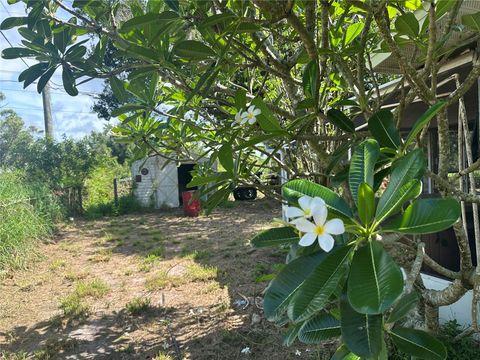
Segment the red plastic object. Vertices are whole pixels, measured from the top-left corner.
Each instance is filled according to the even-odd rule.
[[[201,204],[199,199],[195,198],[193,198],[194,191],[184,191],[186,192],[182,192],[182,199],[183,205],[184,215],[191,217],[195,217],[199,216],[201,208]]]

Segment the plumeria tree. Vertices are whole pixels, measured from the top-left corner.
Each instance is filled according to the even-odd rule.
[[[290,324],[284,340],[289,345],[297,338],[306,343],[315,343],[340,335],[342,342],[333,359],[388,359],[388,354],[385,339],[390,339],[400,350],[417,358],[432,359],[447,359],[445,347],[427,332],[416,328],[426,309],[418,306],[420,295],[414,287],[421,268],[424,243],[418,243],[416,259],[402,270],[387,251],[400,237],[434,233],[451,227],[460,218],[460,204],[452,198],[418,199],[422,191],[421,179],[426,170],[426,161],[422,149],[416,149],[405,154],[400,148],[390,147],[397,154],[391,158],[390,180],[377,199],[382,178],[375,179],[375,170],[381,154],[380,146],[376,139],[367,139],[357,146],[351,160],[348,175],[348,186],[353,199],[352,206],[339,195],[326,187],[306,180],[291,180],[283,186],[283,193],[290,205],[286,211],[290,222],[258,234],[251,242],[255,247],[276,246],[290,246],[286,265],[266,290],[264,300],[265,315],[270,320],[282,325]],[[413,129],[404,144],[412,137]],[[393,132],[396,138],[400,138],[398,132]],[[406,322],[405,317],[410,314],[410,319]]]
[[[120,105],[111,113],[122,121],[115,131],[120,140],[135,144],[137,157],[156,154],[173,160],[208,153],[211,163],[196,170],[192,185],[204,186],[210,208],[224,200],[236,185],[249,184],[279,199],[278,193],[254,181],[258,170],[277,171],[282,168],[292,180],[283,187],[284,198],[290,202],[293,223],[269,231],[255,239],[255,245],[290,244],[291,250],[285,270],[273,281],[265,296],[265,315],[281,324],[291,323],[286,340],[316,341],[340,333],[348,351],[369,359],[385,356],[383,334],[391,335],[398,346],[420,358],[445,358],[443,348],[427,334],[396,325],[414,302],[413,287],[418,290],[417,316],[410,325],[436,330],[439,306],[456,302],[471,287],[474,291],[472,330],[478,331],[476,311],[479,297],[480,269],[472,264],[464,215],[458,222],[458,202],[473,204],[474,212],[480,200],[474,186],[462,187],[459,180],[470,180],[480,164],[473,160],[469,135],[464,140],[468,163],[449,179],[448,166],[452,153],[448,132],[448,108],[463,103],[463,97],[480,75],[480,64],[475,63],[463,82],[439,103],[437,92],[438,71],[458,48],[478,36],[479,13],[459,16],[463,0],[319,0],[315,1],[285,0],[191,0],[76,0],[67,3],[61,0],[25,0],[26,16],[7,18],[1,25],[2,29],[16,28],[23,39],[22,46],[3,50],[3,58],[31,57],[39,61],[18,77],[25,87],[36,82],[39,92],[56,71],[61,71],[65,90],[74,97],[78,92],[77,87],[94,79],[106,79]],[[419,235],[442,230],[453,225],[461,255],[460,272],[445,269],[424,253]],[[380,86],[392,77],[376,73],[372,58],[375,53],[384,53],[397,65],[399,104],[393,111],[380,109],[387,95]],[[425,170],[424,137],[433,118],[438,125],[438,170]],[[423,289],[418,271],[423,262],[453,282],[443,291]],[[405,138],[399,134],[405,109],[416,100],[431,108],[417,121]],[[442,199],[418,200],[422,175],[432,179]],[[363,119],[369,126],[359,131],[352,119]],[[331,332],[322,324],[323,316],[334,325]],[[223,171],[213,172],[213,162],[221,163]],[[468,123],[462,123],[462,134],[469,134]],[[477,251],[480,255],[480,234],[476,235]],[[433,206],[442,206],[442,213],[433,211]],[[344,235],[338,219],[344,223]],[[308,340],[306,334],[318,334]]]

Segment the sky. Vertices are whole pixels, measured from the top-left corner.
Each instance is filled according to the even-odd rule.
[[[60,139],[64,136],[76,138],[80,138],[88,134],[92,131],[101,131],[108,122],[99,118],[91,109],[94,102],[94,95],[102,92],[103,84],[102,80],[94,80],[78,87],[80,94],[75,97],[68,95],[63,88],[61,76],[61,71],[57,71],[50,80],[51,91],[52,113],[53,117],[55,138]],[[36,82],[23,90],[23,84],[18,82],[18,75],[28,67],[21,59],[6,60],[0,57],[0,91],[5,95],[6,100],[0,104],[1,109],[13,109],[21,116],[27,127],[32,125],[44,131],[42,96],[36,92]],[[0,22],[11,16],[25,16],[24,3],[8,5],[7,0],[0,0]],[[10,30],[2,30],[3,35],[8,39],[13,46],[19,46],[22,38],[14,28]],[[10,46],[6,39],[0,33],[0,51]],[[34,60],[24,59],[27,64],[31,66],[37,62]]]

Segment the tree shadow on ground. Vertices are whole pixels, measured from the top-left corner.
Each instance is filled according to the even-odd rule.
[[[78,229],[90,240],[87,256],[94,258],[97,253],[110,252],[113,260],[104,262],[91,262],[100,274],[109,271],[111,267],[120,267],[123,263],[115,263],[115,258],[129,258],[139,262],[139,267],[151,253],[160,254],[158,267],[168,263],[168,272],[181,271],[192,263],[205,267],[213,267],[217,270],[213,278],[176,284],[170,283],[159,289],[150,289],[145,295],[155,300],[151,309],[140,316],[130,316],[126,310],[97,312],[80,322],[72,322],[65,326],[59,325],[59,318],[38,323],[28,328],[17,327],[2,336],[11,338],[5,349],[9,351],[26,351],[30,354],[36,351],[50,352],[50,358],[71,359],[151,359],[161,353],[170,355],[172,359],[297,359],[296,350],[302,351],[302,358],[323,359],[318,352],[323,350],[309,346],[281,347],[282,330],[265,321],[261,307],[262,293],[276,264],[284,262],[286,250],[274,249],[251,250],[248,241],[255,233],[263,228],[275,217],[279,217],[279,207],[265,201],[249,203],[239,203],[230,208],[217,209],[210,217],[184,218],[179,210],[115,218],[102,221],[80,223]]]
[[[15,352],[19,349],[40,359],[66,359],[71,358],[80,359],[125,358],[136,358],[137,345],[131,342],[129,334],[143,328],[152,330],[151,323],[165,324],[173,309],[152,307],[139,316],[129,315],[126,310],[113,314],[101,316],[93,316],[76,320],[57,317],[41,322],[30,328],[22,327],[16,327],[7,334],[0,335],[8,335],[11,339],[8,345],[3,348],[7,351]],[[161,332],[163,325],[159,325],[155,336],[149,336],[145,330],[145,340],[142,346],[142,358],[146,359],[153,358],[165,348],[165,343],[169,338]],[[36,342],[24,341],[32,338],[36,339]]]

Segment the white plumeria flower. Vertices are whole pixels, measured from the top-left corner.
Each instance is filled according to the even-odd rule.
[[[295,353],[296,356],[301,356],[301,351],[300,350],[296,350]]]
[[[243,109],[241,109],[236,113],[235,117],[234,124],[244,124],[246,121],[247,120],[243,121],[242,117],[243,113]]]
[[[252,105],[240,116],[242,117],[242,121],[241,124],[243,125],[244,123],[248,121],[249,124],[251,125],[255,123],[256,121],[256,116],[260,114],[261,114],[261,110],[257,108],[253,105]]]
[[[344,233],[345,229],[343,221],[337,218],[326,221],[328,213],[326,206],[321,207],[315,207],[313,213],[313,223],[304,218],[299,219],[295,224],[297,229],[304,234],[298,244],[305,247],[312,245],[317,239],[320,246],[325,252],[329,252],[333,247],[335,242],[332,235],[339,235]]]
[[[302,218],[306,219],[310,219],[313,215],[314,210],[317,208],[325,207],[325,203],[324,200],[318,197],[311,197],[307,195],[300,197],[298,201],[300,208],[294,207],[287,207],[286,214],[287,217],[294,220],[289,221],[294,225],[298,220]]]
[[[241,351],[242,354],[247,354],[247,355],[251,353],[251,351],[250,347],[246,346],[248,347],[243,348]]]

